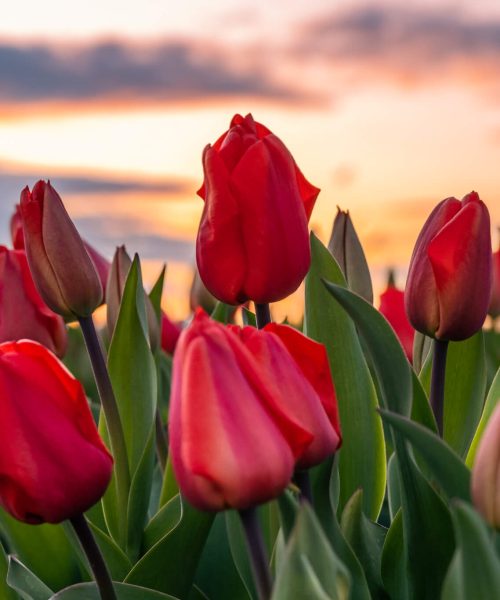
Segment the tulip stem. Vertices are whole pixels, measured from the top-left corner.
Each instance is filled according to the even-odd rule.
[[[261,329],[271,322],[271,318],[270,311],[268,303],[261,304],[255,303],[256,315],[256,320],[258,329]]]
[[[80,514],[70,519],[70,521],[79,539],[81,545],[87,557],[95,579],[102,600],[117,600],[117,598],[110,575],[102,555],[84,515]]]
[[[252,571],[257,590],[259,600],[267,600],[270,598],[272,583],[266,550],[260,526],[256,507],[251,507],[239,512],[245,533],[247,545],[251,560]]]
[[[448,345],[448,341],[435,339],[434,342],[434,349],[432,371],[430,397],[430,403],[433,411],[440,436],[443,437],[444,424],[443,426],[444,408],[445,376],[446,370],[446,361]]]
[[[312,505],[313,500],[311,483],[308,470],[299,470],[297,469],[294,474],[293,480],[300,490],[300,499],[307,502]]]
[[[111,382],[100,343],[93,323],[92,316],[79,318],[79,321],[86,344],[99,394],[107,428],[109,433],[109,439],[114,460],[117,490],[122,503],[123,515],[126,515],[130,480],[126,445],[121,420]]]

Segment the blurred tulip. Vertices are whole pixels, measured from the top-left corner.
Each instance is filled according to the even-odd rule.
[[[208,290],[218,299],[229,304],[241,304],[250,299],[258,303],[267,303],[282,299],[296,290],[307,273],[310,263],[310,251],[307,224],[319,190],[307,182],[284,144],[264,126],[254,121],[251,115],[244,117],[237,115],[231,121],[230,129],[212,145],[207,146],[203,154],[204,184],[198,193],[205,201],[197,239],[197,263],[201,277]]]
[[[211,314],[215,308],[217,301],[216,299],[208,290],[201,279],[198,269],[195,267],[193,278],[190,290],[190,310],[194,313],[197,308],[200,307],[209,314]]]
[[[373,292],[371,278],[364,252],[352,222],[349,211],[343,211],[337,206],[337,214],[334,221],[331,236],[328,245],[329,250],[338,263],[344,275],[349,288],[373,304]]]
[[[66,317],[88,317],[101,303],[104,295],[97,270],[84,245],[59,196],[49,183],[40,180],[34,187],[32,193],[27,186],[21,193],[21,213],[23,222],[24,238],[27,256],[33,278],[40,294],[46,303],[53,311]]]
[[[132,262],[132,261],[123,245],[116,249],[109,275],[106,288],[107,308],[107,323],[108,335],[111,340],[118,319],[120,307],[127,278]],[[160,327],[154,309],[148,296],[144,293],[148,330],[150,341],[150,345],[153,352],[159,347],[160,341]]]
[[[397,335],[410,362],[412,362],[413,354],[413,346],[415,331],[408,320],[405,310],[404,296],[404,292],[396,287],[394,281],[394,273],[390,271],[388,284],[386,290],[381,293],[379,311],[383,314],[394,330]]]
[[[67,345],[67,336],[66,327],[62,318],[49,309],[40,296],[34,284],[24,251],[20,250],[10,250],[0,245],[0,342],[20,340],[25,338],[39,342],[60,357],[64,355]]]
[[[20,211],[20,205],[16,205],[10,221],[10,227],[11,237],[14,249],[19,250],[25,250],[24,237],[21,212]]]
[[[493,277],[492,292],[488,312],[493,319],[496,319],[500,314],[500,247],[493,255]]]
[[[417,240],[410,264],[405,294],[406,311],[411,324],[419,331],[439,340],[462,340],[471,336],[482,327],[488,308],[492,283],[492,257],[490,233],[490,222],[488,210],[476,192],[471,192],[460,201],[455,198],[448,198],[439,203],[427,220]]]
[[[233,332],[211,319],[199,310],[190,326],[182,333],[174,356],[169,421],[170,454],[176,478],[182,492],[195,507],[204,510],[221,510],[229,507],[243,509],[279,496],[291,479],[295,462],[290,445],[269,413],[266,404],[255,387],[255,379],[259,376],[252,355]],[[304,441],[310,441],[306,433]]]
[[[471,490],[473,502],[476,508],[490,525],[496,528],[500,528],[500,403],[495,408],[485,429],[477,450],[472,470],[471,485]]]
[[[83,513],[98,501],[105,491],[111,478],[113,460],[100,438],[90,412],[82,386],[48,350],[31,340],[0,344],[0,383],[2,391],[0,398],[0,504],[15,518],[30,524],[57,523]]]
[[[178,324],[172,322],[166,314],[166,313],[162,311],[161,316],[161,346],[164,351],[169,354],[173,354],[179,337],[181,333],[182,329]]]

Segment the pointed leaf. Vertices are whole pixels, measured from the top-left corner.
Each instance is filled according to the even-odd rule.
[[[117,582],[114,585],[118,600],[179,600],[175,597],[141,587]],[[50,597],[50,600],[101,600],[101,596],[95,583],[81,583],[65,589]]]
[[[392,600],[409,600],[407,564],[407,548],[404,537],[402,511],[399,510],[393,520],[385,539],[381,562],[381,574],[384,587]]]
[[[0,541],[0,598],[7,600],[18,600],[19,596],[7,583],[8,562],[8,558],[3,547],[2,543]]]
[[[53,591],[31,571],[14,556],[10,556],[9,561],[7,577],[7,582],[11,588],[17,591],[23,600],[48,600],[53,596]]]
[[[345,286],[345,280],[337,264],[329,252],[313,234],[311,240],[312,263],[306,281],[305,333],[310,337],[326,346],[338,401],[343,439],[343,444],[339,454],[340,490],[340,507],[344,505],[358,488],[364,489],[364,511],[375,520],[380,512],[385,490],[385,447],[381,422],[377,421],[375,412],[377,402],[375,390],[353,322],[328,292],[322,282],[323,277]]]

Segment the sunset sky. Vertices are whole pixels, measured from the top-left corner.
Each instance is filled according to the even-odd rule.
[[[461,197],[475,188],[491,210],[492,226],[500,225],[500,4],[499,0],[392,2],[304,0],[188,0],[179,3],[162,0],[87,0],[76,13],[74,4],[60,0],[18,1],[0,11],[0,242],[8,243],[8,219],[22,187],[48,177],[60,192],[82,235],[110,258],[117,244],[125,243],[130,252],[138,251],[145,262],[145,277],[150,283],[165,260],[168,264],[166,307],[175,318],[185,317],[196,231],[203,202],[194,194],[202,180],[201,151],[227,128],[233,113],[251,113],[285,141],[307,178],[322,189],[310,224],[326,242],[337,205],[350,210],[379,290],[388,264],[397,267],[400,286],[419,229],[435,203],[448,196]]]

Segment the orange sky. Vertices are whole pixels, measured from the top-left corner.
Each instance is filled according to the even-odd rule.
[[[69,210],[83,234],[108,256],[121,241],[143,255],[149,282],[163,260],[169,261],[166,295],[173,316],[184,317],[194,241],[202,203],[194,194],[202,179],[201,150],[225,130],[234,112],[251,112],[285,141],[305,175],[322,190],[310,223],[326,242],[337,205],[350,211],[367,254],[378,290],[388,264],[398,268],[400,285],[418,232],[432,206],[448,195],[462,196],[475,188],[490,208],[494,225],[500,223],[500,15],[498,4],[484,0],[471,5],[459,2],[340,2],[332,9],[322,1],[266,3],[262,1],[235,3],[190,1],[183,7],[150,0],[143,3],[106,3],[88,2],[79,19],[66,20],[67,5],[53,0],[28,10],[16,4],[0,24],[0,177],[2,241],[6,242],[6,219],[21,187],[43,177],[58,183]],[[284,15],[276,35],[276,21]]]

